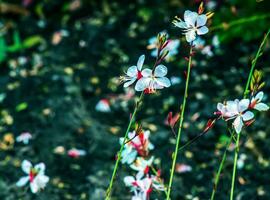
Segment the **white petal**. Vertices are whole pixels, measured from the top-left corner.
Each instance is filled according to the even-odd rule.
[[[259,102],[263,99],[264,93],[262,91],[258,93],[255,97],[255,99]]]
[[[144,78],[139,79],[137,82],[135,86],[135,90],[138,91],[143,91],[148,87],[151,80],[152,79],[148,78],[142,77]]]
[[[207,20],[207,16],[203,14],[204,15],[199,15],[197,18],[196,24],[197,22],[196,26],[198,27],[203,26],[206,24]]]
[[[174,25],[180,28],[184,29],[188,28],[187,24],[185,22],[181,21],[177,22],[175,22]]]
[[[186,11],[185,11],[184,15],[184,19],[186,23],[188,26],[193,26],[194,28],[195,24],[196,20],[197,20],[198,14],[196,12],[192,12],[188,10]]]
[[[225,111],[224,110],[224,106],[225,107],[222,103],[218,103],[217,105],[217,109],[221,112]]]
[[[238,108],[239,112],[243,112],[248,109],[250,102],[250,100],[248,99],[242,99],[239,103],[239,104]]]
[[[196,35],[195,30],[190,30],[185,33],[185,34],[187,42],[191,42],[195,40],[196,39]]]
[[[238,135],[241,131],[243,126],[243,122],[241,116],[239,116],[234,120],[233,125],[234,127],[237,134],[238,132]]]
[[[30,183],[30,188],[32,193],[37,193],[39,189],[39,188],[36,182],[34,181]]]
[[[166,77],[159,77],[161,78],[156,78],[157,83],[162,86],[165,87],[170,87],[171,85],[170,80]]]
[[[147,68],[148,69],[144,69],[142,72],[142,76],[144,77],[148,77],[152,75],[152,70]]]
[[[136,81],[136,77],[135,77],[130,80],[124,83],[123,87],[128,87]]]
[[[263,103],[259,103],[255,105],[254,109],[258,110],[259,111],[267,111],[269,108],[269,106]]]
[[[250,111],[245,112],[242,116],[242,117],[244,121],[248,121],[252,119],[254,116],[254,114]]]
[[[126,74],[131,77],[136,77],[138,72],[137,68],[138,67],[134,65],[134,66],[129,67]]]
[[[22,165],[21,166],[23,171],[27,174],[31,173],[30,172],[30,170],[32,167],[31,161],[30,163],[28,160],[23,160]]]
[[[154,76],[158,77],[162,77],[166,75],[167,73],[167,67],[163,65],[159,65],[155,68],[154,75]]]
[[[145,55],[141,55],[138,60],[137,65],[138,70],[141,71],[145,58]]]
[[[39,163],[33,167],[40,173],[44,173],[45,169],[46,168],[44,163]]]
[[[25,185],[29,180],[29,177],[27,176],[20,178],[19,181],[16,182],[16,186],[21,187]]]
[[[124,178],[124,182],[126,186],[132,186],[132,184],[135,180],[133,176],[127,176]]]
[[[208,33],[209,29],[205,26],[201,27],[197,30],[197,34],[199,35],[202,35]]]

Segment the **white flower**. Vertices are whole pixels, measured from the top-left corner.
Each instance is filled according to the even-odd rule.
[[[96,111],[103,112],[110,112],[111,110],[109,101],[106,99],[101,99],[96,105],[95,107]]]
[[[154,159],[153,155],[149,160],[147,160],[142,157],[138,157],[135,162],[131,165],[130,166],[132,169],[137,171],[145,173],[145,174],[148,173],[149,167],[151,166]]]
[[[71,148],[73,149],[68,150],[68,154],[70,157],[77,158],[81,156],[85,156],[86,155],[86,151],[81,149]]]
[[[207,16],[204,14],[199,15],[198,13],[187,10],[184,14],[184,21],[183,21],[180,19],[178,19],[173,22],[175,26],[176,26],[184,30],[184,33],[186,37],[187,42],[191,42],[195,40],[197,36],[198,35],[202,35],[207,33],[208,32],[208,28],[205,26],[207,21]]]
[[[243,126],[245,121],[247,121],[251,120],[254,116],[254,115],[251,111],[247,111],[247,108],[248,110],[250,104],[250,100],[248,99],[243,99],[239,101],[237,98],[236,100],[232,101],[228,101],[225,105],[220,103],[217,106],[218,110],[220,111],[222,116],[226,118],[226,120],[235,119],[233,123],[233,126],[236,132],[239,133],[241,132]]]
[[[22,165],[21,164],[22,170],[28,175],[19,179],[19,181],[15,184],[19,187],[21,187],[27,184],[28,180],[30,183],[30,188],[32,192],[32,193],[36,193],[42,189],[44,189],[49,180],[49,177],[44,174],[45,172],[45,165],[44,163],[40,163],[36,165],[33,167],[31,163],[27,160],[23,160]]]
[[[259,111],[266,111],[270,108],[269,107],[267,104],[263,103],[261,103],[261,102],[263,98],[264,93],[262,91],[260,92],[254,97],[252,97],[251,103],[250,107]]]
[[[133,163],[139,153],[140,156],[146,156],[148,153],[148,151],[154,149],[154,147],[152,143],[150,143],[149,139],[150,131],[147,130],[147,131],[142,132],[138,135],[135,137],[136,132],[135,131],[131,132],[128,135],[128,139],[126,140],[130,140],[126,145],[125,143],[124,150],[122,151],[121,158],[122,156],[121,162],[124,163],[130,164]],[[120,138],[120,144],[122,144],[124,139],[125,138]]]
[[[127,73],[126,71],[126,76],[123,77],[123,81],[125,82],[124,85],[124,87],[127,87],[134,83],[135,81],[140,79],[142,76],[141,72],[143,64],[145,59],[145,55],[141,55],[138,60],[136,67],[135,65],[128,68]]]
[[[167,73],[167,67],[166,67],[163,65],[159,65],[154,69],[154,73],[152,70],[148,69],[144,69],[142,72],[142,78],[138,80],[137,85],[136,83],[135,90],[138,91],[143,91],[147,89],[151,92],[155,91],[157,89],[161,89],[165,87],[170,87],[171,85],[170,80],[166,77],[165,77]]]
[[[17,143],[18,142],[22,142],[24,144],[28,144],[30,139],[32,139],[32,135],[28,132],[24,132],[26,133],[22,133],[17,137],[16,138]]]

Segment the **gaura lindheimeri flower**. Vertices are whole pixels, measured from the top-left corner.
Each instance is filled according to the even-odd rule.
[[[189,43],[195,40],[197,36],[197,35],[201,35],[205,34],[209,31],[207,27],[205,26],[207,21],[207,16],[204,14],[198,14],[198,13],[187,10],[184,14],[184,21],[178,18],[175,20],[173,22],[174,25],[182,29],[183,29],[184,33],[186,37],[187,42],[189,42]]]
[[[23,160],[22,165],[21,164],[22,170],[28,175],[19,179],[19,181],[15,184],[19,187],[21,187],[27,184],[27,182],[30,182],[30,188],[32,193],[36,193],[42,189],[44,189],[49,180],[49,177],[44,174],[45,172],[45,165],[44,163],[40,163],[36,165],[33,167],[31,163],[27,160]]]
[[[95,109],[96,111],[101,112],[105,112],[103,113],[107,112],[106,113],[111,111],[110,104],[108,99],[102,99],[96,104]]]
[[[23,132],[25,133],[21,133],[17,138],[16,136],[16,141],[18,142],[22,142],[23,144],[27,144],[30,142],[28,141],[32,139],[32,135],[28,132]]]
[[[264,94],[262,91],[258,93],[257,93],[255,97],[252,97],[250,107],[251,109],[255,109],[259,111],[267,111],[269,108],[270,107],[266,104],[261,102],[263,98]]]
[[[81,149],[71,148],[73,149],[68,150],[68,156],[72,157],[73,158],[77,158],[81,156],[85,156],[86,155],[86,151]]]
[[[143,173],[147,174],[149,170],[150,165],[151,166],[154,159],[153,155],[150,159],[146,160],[146,159],[142,157],[138,157],[133,164],[130,165],[130,167],[134,170],[141,172],[145,172]]]
[[[128,68],[127,73],[126,71],[126,76],[120,78],[122,79],[121,81],[125,82],[124,85],[124,87],[127,87],[134,83],[135,81],[141,79],[142,75],[141,70],[142,72],[142,67],[145,59],[145,55],[141,55],[138,60],[136,66],[134,65]]]
[[[161,89],[165,87],[170,87],[171,85],[170,80],[166,77],[165,77],[167,74],[167,67],[166,67],[163,65],[158,65],[154,70],[154,71],[149,69],[145,69],[142,71],[142,75],[143,77],[137,81],[135,88],[136,91],[144,91],[146,90],[150,92],[151,93],[155,91],[157,89]]]
[[[166,57],[165,58],[166,61],[168,61],[174,57],[172,56],[174,56],[178,54],[178,48],[180,45],[180,41],[176,39],[174,40],[168,40],[168,44],[166,46],[160,53],[161,54],[166,50],[168,50],[169,51]],[[153,37],[149,39],[149,46],[148,44],[147,49],[153,49],[150,56],[157,57],[158,49],[157,51],[158,43],[158,39],[157,37]],[[161,34],[166,34],[166,32],[161,32]],[[168,37],[168,34],[167,35]]]
[[[147,156],[149,151],[150,150],[154,149],[154,147],[152,143],[150,143],[149,138],[150,132],[149,130],[139,133],[136,137],[136,131],[130,132],[128,135],[128,141],[129,141],[126,145],[125,143],[124,149],[122,152],[122,157],[121,162],[124,163],[130,164],[133,163],[137,156],[138,155],[143,156]],[[124,139],[125,138],[120,138],[120,144],[122,144]]]
[[[153,181],[152,178],[148,177],[143,178],[143,173],[140,173],[140,172],[136,175],[135,179],[133,176],[128,176],[124,178],[124,182],[126,186],[130,187],[132,192],[134,192],[134,197],[133,195],[132,200],[148,200],[151,192],[152,192],[152,185]]]
[[[240,133],[244,124],[244,122],[246,122],[252,119],[253,119],[254,115],[252,112],[247,110],[248,109],[250,104],[250,100],[248,99],[243,99],[239,101],[237,98],[236,100],[232,101],[228,101],[226,105],[222,104],[218,104],[218,106],[217,107],[221,114],[226,120],[235,119],[233,123],[233,126],[236,132],[236,133]]]

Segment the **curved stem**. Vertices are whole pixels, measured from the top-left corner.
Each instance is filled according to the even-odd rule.
[[[170,177],[167,194],[166,196],[166,200],[170,200],[171,187],[172,185],[174,174],[176,162],[178,152],[180,141],[182,128],[184,119],[184,115],[187,99],[188,95],[188,91],[190,75],[192,60],[192,43],[190,47],[188,66],[187,75],[184,95],[183,102],[180,108],[181,112],[180,118],[178,131],[176,144],[174,153],[173,154],[173,160],[171,169],[170,173]]]
[[[111,191],[113,186],[114,180],[116,175],[120,160],[121,160],[121,155],[125,145],[128,135],[129,132],[132,124],[135,118],[136,114],[141,102],[144,95],[144,93],[142,92],[137,103],[136,104],[130,120],[127,128],[125,134],[123,142],[121,145],[120,149],[117,155],[117,158],[112,175],[111,177],[109,186],[107,190],[106,196],[106,200],[110,200],[111,198]]]

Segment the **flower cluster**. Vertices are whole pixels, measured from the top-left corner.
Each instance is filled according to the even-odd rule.
[[[42,189],[44,189],[49,180],[49,177],[45,175],[45,164],[43,163],[36,164],[33,168],[32,163],[27,160],[23,160],[21,167],[22,169],[27,175],[19,179],[19,181],[15,184],[19,187],[21,187],[25,185],[29,182],[30,182],[30,188],[32,193],[36,193],[40,191]]]
[[[217,106],[218,112],[215,113],[219,115],[226,121],[230,120],[234,120],[232,124],[236,132],[236,133],[240,133],[242,129],[242,128],[245,124],[248,125],[252,123],[254,116],[254,112],[253,114],[252,110],[263,111],[267,111],[270,107],[264,103],[261,102],[263,98],[264,94],[261,90],[255,96],[251,96],[251,98],[249,99],[245,99],[239,100],[237,99],[233,101],[228,101],[224,103],[218,103]]]
[[[130,187],[130,189],[134,194],[131,200],[145,200],[149,199],[150,194],[152,191],[154,189],[162,191],[165,190],[162,179],[160,177],[160,172],[155,173],[155,175],[151,175],[150,168],[152,168],[152,164],[154,160],[154,158],[152,155],[149,159],[149,150],[155,149],[149,140],[150,131],[137,130],[129,133],[127,141],[124,145],[124,149],[121,155],[121,162],[129,165],[131,169],[137,171],[137,175],[135,177],[131,176],[127,176],[123,179],[126,186]],[[120,138],[120,144],[123,144],[125,138]]]

